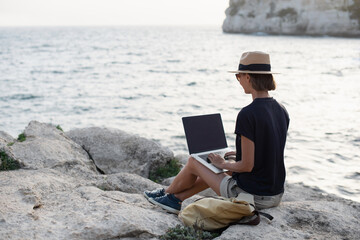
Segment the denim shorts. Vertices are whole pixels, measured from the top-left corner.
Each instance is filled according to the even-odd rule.
[[[224,177],[224,178],[220,184],[220,190],[221,196],[229,198],[232,197],[236,197],[239,193],[243,192],[247,193],[247,192],[238,187],[238,186],[235,180],[230,176],[229,176]],[[278,206],[280,204],[283,194],[283,193],[280,194],[272,196],[263,196],[253,195],[256,208],[258,209],[262,209],[274,207]]]

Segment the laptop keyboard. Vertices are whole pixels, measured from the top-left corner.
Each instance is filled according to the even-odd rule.
[[[207,159],[208,155],[209,154],[204,154],[202,155],[198,155],[198,156],[209,163],[211,163],[210,160]],[[225,153],[223,152],[214,152],[212,153],[217,154],[221,156],[224,156]]]

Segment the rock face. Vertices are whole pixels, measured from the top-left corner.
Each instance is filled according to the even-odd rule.
[[[320,1],[312,0],[230,0],[229,8],[226,11],[226,17],[222,27],[224,32],[233,33],[254,33],[261,32],[271,34],[308,35],[321,35],[344,36],[355,37],[360,35],[360,0],[346,0],[342,1],[336,0],[324,0]]]
[[[67,135],[74,141],[83,147],[89,154],[94,161],[98,168],[106,174],[120,172],[124,171],[138,174],[147,178],[149,176],[149,172],[155,168],[164,164],[174,158],[174,154],[170,150],[163,147],[153,141],[115,129],[101,128],[93,127],[91,128],[79,129],[68,132]]]
[[[0,172],[0,239],[142,239],[158,239],[167,229],[182,223],[175,215],[167,213],[147,201],[141,193],[146,189],[154,189],[162,186],[140,175],[133,173],[135,169],[125,164],[121,168],[102,175],[96,168],[96,161],[86,154],[95,146],[92,153],[102,159],[111,159],[119,147],[127,157],[117,158],[117,163],[136,157],[139,152],[150,162],[166,161],[167,155],[161,160],[162,153],[170,151],[157,144],[120,131],[101,128],[89,128],[76,130],[79,135],[69,131],[69,136],[51,125],[32,121],[25,130],[26,140],[21,143],[4,132],[0,132],[0,150],[6,153],[22,163],[22,169]],[[360,235],[360,203],[343,199],[297,184],[287,184],[283,200],[279,207],[265,210],[276,218],[270,223],[264,219],[258,226],[233,225],[226,230],[217,239],[249,239],[268,239],[357,239]],[[80,141],[75,136],[82,136],[81,144],[90,148],[86,151],[70,138]],[[184,201],[183,208],[200,196],[195,196]],[[135,143],[131,146],[118,139],[129,138]],[[146,156],[145,145],[154,147]],[[104,152],[100,155],[101,148],[96,149],[97,146],[104,146]],[[106,169],[106,160],[100,164]],[[97,138],[91,136],[98,136],[99,144],[95,144]],[[117,165],[109,160],[110,166]],[[112,144],[110,139],[118,141]]]
[[[175,216],[158,210],[139,193],[128,193],[120,191],[105,191],[96,186],[96,175],[86,181],[75,176],[68,175],[52,169],[43,169],[39,170],[20,170],[1,173],[0,179],[1,185],[0,214],[0,239],[105,239],[128,238],[152,238],[164,233],[168,227],[173,227],[179,223]],[[138,176],[128,181],[135,185],[137,179],[142,179]],[[148,180],[148,186],[156,187]],[[120,181],[113,184],[122,184]]]
[[[355,225],[359,225],[360,209],[360,203],[356,203],[349,200],[342,199],[335,196],[326,194],[317,189],[312,189],[301,184],[291,185],[287,184],[282,202],[279,207],[271,209],[261,210],[272,215],[274,219],[270,224],[264,219],[257,227],[247,226],[230,226],[221,236],[221,240],[228,240],[233,239],[237,234],[244,239],[264,239],[264,235],[266,239],[329,239],[333,240],[340,239],[359,239],[360,231]]]
[[[24,131],[27,140],[20,142],[16,142],[10,147],[12,156],[14,158],[26,169],[57,168],[67,168],[79,165],[84,166],[91,171],[96,171],[95,165],[91,160],[86,152],[82,148],[82,147],[74,142],[61,131],[48,124],[31,121]]]
[[[130,239],[145,239],[156,238],[164,233],[169,227],[173,227],[180,222],[175,215],[168,214],[152,205],[141,194],[146,189],[154,189],[162,186],[136,174],[128,173],[125,166],[120,172],[106,175],[98,172],[94,163],[83,148],[72,140],[64,133],[51,125],[32,121],[25,130],[26,140],[22,142],[17,141],[5,133],[1,133],[0,140],[5,143],[1,145],[0,151],[4,151],[10,156],[21,163],[23,169],[0,172],[0,239],[117,239],[121,238]],[[128,147],[132,149],[124,150],[129,158],[135,158],[138,152],[146,152],[145,144],[155,149],[149,149],[148,162],[167,161],[157,156],[168,150],[149,140],[141,139],[127,134],[128,138],[140,140],[132,147],[125,144],[120,148]],[[112,138],[120,139],[124,133],[117,132],[121,136],[115,137],[109,129],[104,129],[102,136],[106,139]],[[93,128],[82,131],[85,136],[89,136],[94,133]],[[106,152],[104,159],[110,159],[115,150]],[[117,150],[119,142],[111,146]],[[127,158],[116,159],[121,166],[121,160]],[[129,173],[134,170],[129,166]],[[16,142],[13,144],[9,144],[11,140]],[[129,155],[132,150],[134,156]],[[158,150],[158,154],[153,153]],[[107,133],[111,135],[106,137]]]

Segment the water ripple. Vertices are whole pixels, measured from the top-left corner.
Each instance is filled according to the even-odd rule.
[[[13,95],[6,96],[4,97],[0,97],[1,102],[2,101],[6,101],[4,102],[11,100],[25,100],[23,101],[30,100],[40,98],[42,98],[42,96],[39,96],[31,94],[15,94]]]

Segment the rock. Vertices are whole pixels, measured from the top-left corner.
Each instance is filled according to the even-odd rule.
[[[94,161],[97,167],[102,170],[105,174],[109,174],[123,172],[135,173],[146,178],[149,176],[149,172],[165,164],[175,157],[173,153],[168,149],[153,141],[134,135],[129,134],[123,131],[115,129],[94,127],[90,128],[86,128],[73,130],[66,133],[71,139],[83,147],[89,154]]]
[[[95,170],[95,166],[84,149],[52,125],[32,121],[25,130],[26,140],[22,142],[17,142],[11,146],[5,146],[6,150],[22,163],[24,168],[19,170],[0,172],[0,239],[156,239],[168,229],[180,223],[175,215],[169,214],[148,202],[142,195],[144,190],[157,188],[162,186],[140,176],[127,172],[125,167],[121,173],[105,175],[98,174]],[[147,139],[131,138],[131,142],[140,139],[136,146],[143,144],[142,151],[149,150],[148,156],[161,156],[162,152],[158,145],[146,142]],[[152,146],[161,153],[155,152],[148,147]],[[105,160],[110,158],[104,153]],[[114,148],[119,147],[115,143]],[[130,167],[128,171],[134,171]]]
[[[160,210],[146,200],[141,194],[127,193],[119,191],[104,191],[94,186],[81,183],[76,175],[70,176],[56,170],[49,169],[33,170],[22,170],[2,172],[0,176],[1,187],[0,210],[0,239],[106,239],[129,238],[147,239],[157,237],[165,233],[166,229],[180,223],[176,216]]]
[[[331,195],[325,194],[316,189],[312,189],[301,184],[287,184],[282,203],[278,207],[264,210],[261,211],[271,214],[274,218],[270,224],[264,217],[259,225],[255,227],[251,226],[235,225],[228,228],[218,239],[225,240],[229,239],[234,239],[234,236],[242,236],[243,239],[264,239],[264,235],[268,239],[357,239],[360,235],[359,223],[360,215],[360,204]]]
[[[3,131],[0,131],[0,140],[1,140],[5,141],[9,143],[10,142],[14,142],[15,140],[11,135]]]
[[[344,36],[356,37],[360,35],[360,14],[359,16],[360,2],[356,0],[343,1],[331,0],[316,1],[300,0],[287,1],[283,0],[265,0],[261,1],[241,0],[231,0],[228,9],[226,9],[226,17],[222,27],[224,32],[235,33],[255,33],[259,32],[273,34],[308,35],[321,35]]]
[[[54,126],[50,125],[51,124],[40,123],[36,121],[31,121],[24,131],[26,138],[26,140],[22,142],[17,141],[11,146],[4,147],[10,153],[11,157],[19,162],[23,168],[30,169],[53,168],[61,168],[67,171],[72,168],[77,167],[85,167],[90,171],[97,172],[94,164],[91,160],[88,155],[82,148]]]
[[[100,174],[94,170],[86,153],[81,147],[52,125],[35,122],[31,122],[24,132],[27,138],[24,142],[17,142],[12,146],[4,146],[5,150],[11,153],[24,163],[26,169],[0,172],[0,239],[68,239],[158,239],[168,229],[181,223],[176,215],[170,214],[149,203],[142,194],[144,190],[157,188],[162,186],[132,172],[134,170],[130,165],[128,173],[126,167],[121,172],[110,174]],[[274,220],[270,223],[264,218],[258,226],[232,225],[216,239],[236,239],[240,236],[244,239],[270,239],[357,239],[360,234],[360,203],[346,200],[300,184],[287,184],[283,200],[279,207],[261,210],[274,216]],[[100,145],[110,145],[114,148],[126,149],[129,145],[124,139],[130,138],[133,144],[137,138],[140,142],[135,145],[137,149],[142,142],[151,146],[144,139],[128,136],[116,137],[119,132],[115,131],[114,136],[108,138],[110,129],[103,129],[103,136],[98,127],[95,132],[99,138]],[[108,146],[101,157],[108,159],[114,156],[114,151]],[[83,141],[91,146],[96,144],[96,138],[90,134]],[[197,195],[183,201],[183,208],[201,196]],[[117,144],[111,144],[109,139],[118,140]],[[162,148],[157,145],[152,145],[161,152]],[[151,154],[158,156],[154,149]],[[149,156],[148,161],[153,161]],[[101,150],[96,148],[94,152]]]
[[[129,193],[133,193],[142,194],[146,190],[150,190],[158,188],[163,187],[162,185],[155,183],[149,179],[143,178],[136,174],[122,172],[120,173],[98,176],[98,181],[97,179],[96,186],[101,189],[108,191],[120,191]]]
[[[11,143],[15,141],[15,140],[12,136],[7,133],[3,131],[0,131],[0,151],[6,146]],[[0,163],[1,165],[1,161],[0,159]]]

